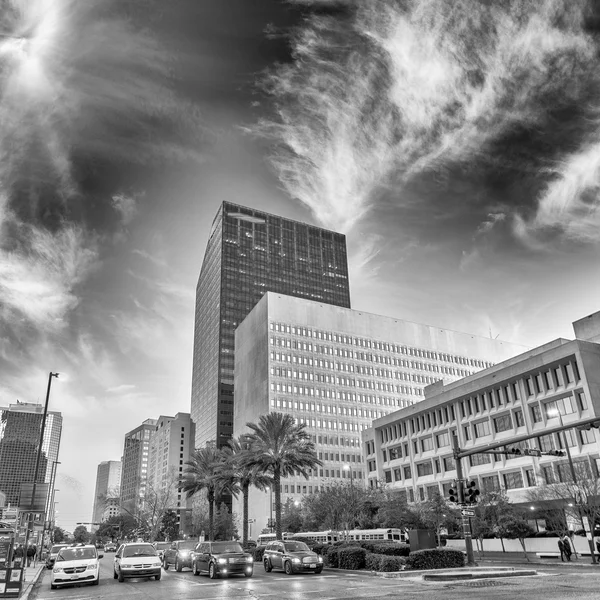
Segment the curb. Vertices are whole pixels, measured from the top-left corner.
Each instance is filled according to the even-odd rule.
[[[29,597],[34,587],[40,578],[41,578],[45,571],[45,566],[42,565],[37,572],[33,577],[33,578],[30,582],[26,582],[27,586],[24,590],[19,597],[19,600],[28,600]]]
[[[487,571],[483,572],[457,573],[431,573],[422,575],[422,579],[426,581],[445,581],[468,580],[473,580],[495,578],[517,577],[538,575],[536,570],[516,570],[511,572],[502,571],[500,572],[493,572]]]

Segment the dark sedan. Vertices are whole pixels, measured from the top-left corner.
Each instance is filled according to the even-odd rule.
[[[207,573],[211,579],[216,579],[222,575],[227,576],[235,574],[244,575],[250,578],[253,574],[253,559],[251,555],[243,550],[240,544],[235,541],[220,541],[216,542],[203,542],[199,543],[193,553],[192,566],[193,574]]]
[[[269,572],[273,569],[282,569],[287,574],[292,574],[298,572],[310,572],[321,573],[323,569],[323,561],[322,557],[311,551],[306,543],[299,541],[275,541],[267,543],[263,558],[264,571]]]

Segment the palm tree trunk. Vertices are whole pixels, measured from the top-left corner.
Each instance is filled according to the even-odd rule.
[[[248,522],[249,500],[249,485],[244,484],[242,488],[243,498],[243,535],[242,540],[243,544],[243,548],[247,548],[248,536]]]
[[[278,540],[282,540],[281,507],[281,476],[279,467],[275,467],[273,473],[273,483],[275,495],[275,509],[276,531],[276,535]]]
[[[214,491],[210,490],[207,495],[207,499],[209,504],[209,541],[214,541],[214,530],[213,532],[214,526],[214,506],[215,496]]]

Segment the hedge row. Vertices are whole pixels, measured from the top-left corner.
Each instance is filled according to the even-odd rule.
[[[441,549],[426,549],[412,552],[406,560],[406,569],[423,570],[449,568],[456,568],[463,567],[465,563],[464,553],[460,550],[447,548]]]
[[[386,572],[401,571],[407,560],[405,557],[370,553],[366,555],[365,564],[366,568],[372,571]]]
[[[265,549],[265,546],[259,546],[249,550],[248,551],[252,556],[255,563],[259,563],[262,562]]]

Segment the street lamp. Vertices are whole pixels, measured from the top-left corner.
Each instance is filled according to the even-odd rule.
[[[350,482],[351,487],[353,487],[353,472],[351,468],[351,465],[347,464],[346,463],[343,467],[343,470],[349,472]]]

